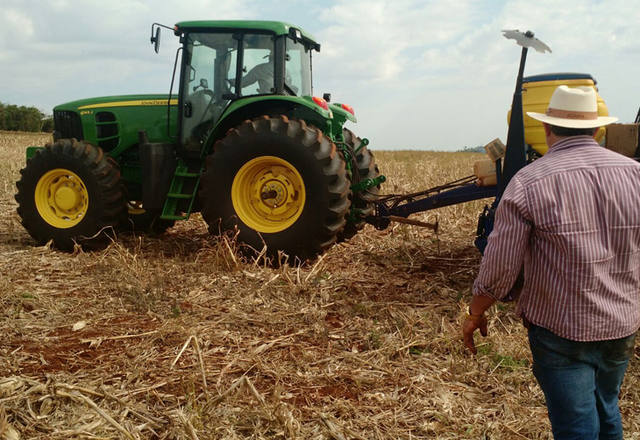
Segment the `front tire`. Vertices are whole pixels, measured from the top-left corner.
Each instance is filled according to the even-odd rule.
[[[259,252],[266,244],[269,255],[275,255],[279,250],[301,259],[313,258],[334,244],[339,233],[343,228],[349,207],[348,190],[349,186],[344,162],[336,151],[335,145],[316,128],[308,125],[302,120],[289,119],[285,116],[273,117],[265,116],[242,123],[229,131],[226,136],[215,144],[214,151],[206,160],[206,170],[201,178],[200,194],[203,216],[213,234],[238,228],[238,239]]]
[[[380,185],[376,185],[362,192],[355,193],[351,195],[351,214],[348,218],[344,229],[339,236],[340,241],[347,240],[357,234],[364,226],[366,217],[374,214],[376,200],[380,191]],[[364,145],[362,145],[362,140],[349,130],[345,128],[343,131],[343,138],[348,150],[354,155],[354,168],[351,180],[351,184],[356,184],[366,179],[373,179],[378,177],[380,173],[372,152]]]
[[[16,183],[18,190],[15,198],[18,203],[18,213],[26,230],[41,245],[53,239],[54,246],[62,250],[73,250],[75,243],[94,246],[103,243],[108,233],[112,232],[121,217],[124,206],[122,188],[120,184],[120,173],[116,163],[107,159],[101,148],[73,139],[61,139],[39,151],[27,163],[26,167],[21,170],[21,179]]]

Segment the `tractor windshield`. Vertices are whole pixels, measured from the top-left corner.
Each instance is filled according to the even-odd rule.
[[[291,38],[286,38],[286,45],[285,83],[287,90],[299,96],[308,96],[312,95],[311,61],[311,49],[303,44],[301,41],[295,41]]]

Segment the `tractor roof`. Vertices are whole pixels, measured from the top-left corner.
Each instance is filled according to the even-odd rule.
[[[299,29],[304,39],[317,44],[314,37],[300,28],[284,22],[255,20],[254,21],[238,20],[212,20],[210,21],[186,21],[180,22],[175,25],[176,33],[187,31],[204,30],[226,30],[237,31],[241,30],[250,31],[261,31],[272,32],[278,35],[285,35],[289,34],[289,28]]]

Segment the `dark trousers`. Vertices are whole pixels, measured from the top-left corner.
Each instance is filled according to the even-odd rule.
[[[533,373],[544,393],[555,440],[596,440],[623,439],[621,416],[618,405],[618,395],[629,360],[633,352],[635,341],[635,334],[615,340],[588,342],[578,342],[559,337],[544,328],[529,324],[529,340],[533,358]]]

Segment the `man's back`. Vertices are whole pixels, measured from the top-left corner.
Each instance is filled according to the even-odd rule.
[[[525,263],[527,281],[518,305],[528,319],[549,329],[560,336],[576,340],[598,340],[619,338],[635,331],[640,320],[640,164],[603,148],[586,136],[577,136],[560,141],[543,157],[521,170],[517,175],[511,192],[521,192],[524,198],[522,206],[524,216],[532,225],[531,245]]]

